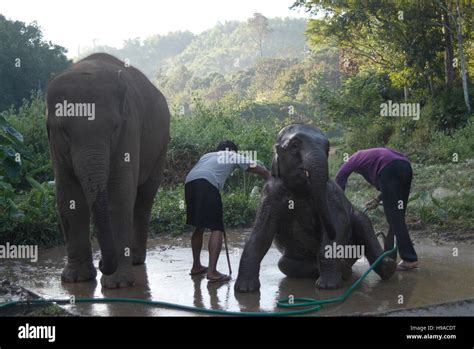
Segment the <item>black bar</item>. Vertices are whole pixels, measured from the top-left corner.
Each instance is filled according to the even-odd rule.
[[[23,347],[64,347],[71,344],[95,347],[101,344],[118,344],[123,345],[130,344],[136,347],[143,345],[160,347],[165,343],[178,345],[184,341],[196,341],[196,344],[217,343],[245,343],[251,347],[251,343],[293,342],[299,348],[307,346],[313,348],[320,347],[335,348],[339,344],[356,345],[378,345],[382,348],[398,345],[402,348],[412,347],[447,348],[473,348],[474,342],[473,317],[383,317],[344,317],[340,318],[324,317],[260,318],[225,317],[114,317],[110,318],[98,317],[58,317],[54,318],[40,317],[29,318],[25,317],[1,317],[0,322],[0,349]],[[55,342],[50,342],[46,339],[18,339],[19,327],[27,324],[37,326],[55,326]],[[406,335],[455,335],[456,339],[409,339]],[[428,326],[434,326],[430,331]]]

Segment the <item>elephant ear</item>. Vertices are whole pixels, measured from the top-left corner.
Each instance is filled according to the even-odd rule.
[[[273,157],[271,168],[271,175],[274,177],[280,177],[280,172],[278,160],[278,155],[276,152]]]
[[[129,114],[130,110],[130,107],[128,101],[128,87],[123,75],[124,73],[122,69],[121,69],[117,71],[117,73],[119,81],[119,92],[118,90],[120,104],[119,107],[120,114],[124,117]]]

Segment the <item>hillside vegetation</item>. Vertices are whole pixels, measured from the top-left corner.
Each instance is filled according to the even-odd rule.
[[[267,19],[258,13],[245,22],[225,22],[199,34],[180,32],[128,40],[121,50],[104,46],[95,49],[109,52],[140,68],[164,93],[172,110],[171,139],[165,171],[165,180],[155,202],[152,220],[153,232],[181,232],[189,228],[184,225],[183,184],[185,176],[202,154],[212,150],[223,138],[234,139],[242,150],[256,151],[259,159],[269,167],[276,133],[284,124],[302,122],[320,127],[331,140],[330,174],[332,178],[346,156],[361,148],[386,146],[396,148],[407,154],[413,162],[415,175],[408,213],[410,221],[436,228],[442,227],[471,229],[474,222],[472,211],[473,202],[474,116],[472,109],[474,90],[469,78],[474,74],[474,5],[462,3],[462,15],[455,12],[454,1],[427,2],[407,1],[403,6],[394,1],[354,2],[334,2],[330,0],[300,0],[295,4],[312,12],[329,14],[309,21],[290,19]],[[47,183],[53,179],[44,122],[44,82],[38,89],[16,75],[5,75],[10,83],[0,85],[4,92],[0,97],[0,162],[0,243],[8,241],[53,245],[62,241],[55,208],[54,187]],[[254,176],[236,170],[229,180],[223,197],[225,213],[224,220],[227,227],[248,226],[253,222],[263,182]],[[46,46],[37,27],[2,19],[9,32],[0,31],[0,44],[16,35],[20,46],[8,45],[0,55],[0,63],[7,65],[34,32],[37,39],[27,50],[44,54]],[[350,180],[347,194],[358,208],[376,192],[355,174]],[[63,56],[63,48],[51,44],[52,66],[44,57],[41,74],[43,81],[69,64]],[[383,115],[383,107],[404,104],[412,105],[417,115]],[[382,211],[376,211],[371,216],[376,224],[384,223]],[[21,154],[21,162],[16,161],[16,154]],[[9,98],[16,90],[19,95]]]

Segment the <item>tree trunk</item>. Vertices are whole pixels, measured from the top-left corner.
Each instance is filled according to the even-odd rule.
[[[462,31],[461,20],[462,18],[460,6],[460,1],[456,0],[456,24],[457,40],[460,60],[462,85],[463,88],[465,103],[469,114],[471,112],[471,108],[469,98],[468,85],[467,78],[467,74],[465,66],[465,59],[463,47]]]
[[[447,89],[451,87],[453,83],[454,79],[454,68],[453,64],[454,60],[453,44],[452,35],[452,29],[450,25],[449,16],[446,10],[442,8],[442,14],[443,32],[445,47],[444,59],[445,69],[445,85]]]
[[[433,83],[433,79],[431,73],[428,76],[428,83],[431,96],[432,97],[436,96],[435,95],[434,87]]]

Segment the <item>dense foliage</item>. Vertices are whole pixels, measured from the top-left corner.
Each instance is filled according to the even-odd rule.
[[[0,14],[0,111],[10,107],[12,105],[18,107],[21,105],[23,98],[28,98],[32,90],[43,90],[53,74],[62,71],[70,64],[65,55],[66,50],[62,47],[43,40],[42,33],[37,24],[34,22],[28,25],[22,22],[9,20]]]

